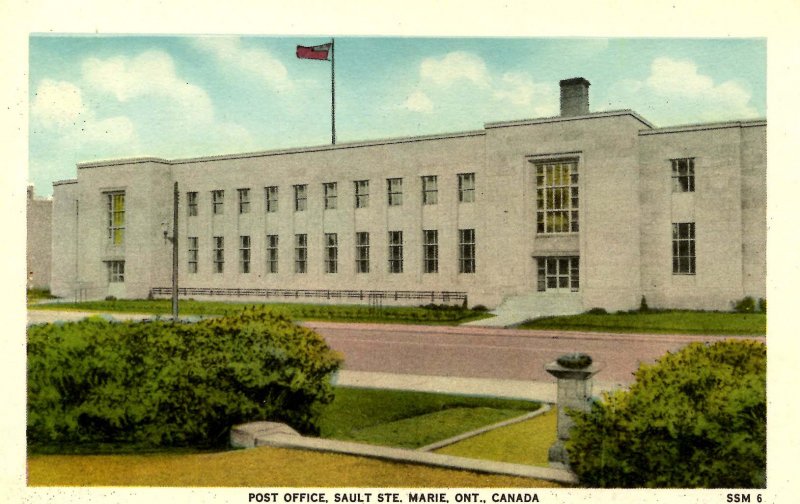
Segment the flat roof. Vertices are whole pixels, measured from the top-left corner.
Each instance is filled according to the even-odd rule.
[[[753,120],[731,121],[708,123],[703,123],[691,124],[643,130],[639,131],[640,136],[654,135],[661,134],[700,131],[719,129],[732,128],[755,127],[766,126],[767,122],[766,119],[755,119]]]

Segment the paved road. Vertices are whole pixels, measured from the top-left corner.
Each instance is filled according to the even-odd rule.
[[[650,363],[668,351],[675,351],[691,341],[716,341],[724,337],[712,336],[615,334],[519,330],[495,328],[333,323],[329,322],[307,322],[303,325],[314,329],[324,336],[331,346],[345,355],[344,371],[370,373],[551,382],[555,381],[544,369],[544,365],[565,353],[577,351],[588,353],[604,367],[594,380],[608,386],[629,384],[640,363]],[[90,315],[89,313],[42,310],[28,310],[29,323],[51,322],[58,320],[76,320]],[[116,319],[138,319],[152,316],[144,314],[112,314]],[[752,337],[756,340],[766,341],[765,337]]]
[[[565,353],[576,351],[588,353],[605,367],[595,378],[597,382],[627,384],[632,381],[632,374],[642,362],[650,363],[668,351],[674,351],[692,341],[718,341],[720,336],[649,335],[623,334],[573,333],[468,327],[442,327],[372,324],[350,324],[306,321],[305,325],[314,329],[324,336],[331,346],[345,355],[344,370],[404,374],[511,380],[555,381],[544,369],[544,365]],[[756,337],[752,338],[765,342],[765,337]]]

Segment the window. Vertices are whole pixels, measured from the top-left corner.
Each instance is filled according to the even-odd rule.
[[[325,236],[326,251],[325,258],[325,273],[337,273],[338,265],[338,238],[336,233],[326,233]]]
[[[307,234],[295,234],[295,273],[307,273]]]
[[[324,209],[337,209],[337,183],[335,182],[323,183],[324,203]]]
[[[198,238],[196,237],[188,237],[187,251],[188,253],[188,273],[198,273],[198,259],[199,255]]]
[[[391,178],[387,180],[388,204],[390,206],[398,206],[402,205],[403,194],[402,191],[402,178]]]
[[[548,291],[575,292],[579,291],[579,257],[539,257],[537,260],[537,291],[543,292]]]
[[[122,245],[124,241],[125,223],[125,192],[114,192],[112,193],[106,193],[108,229],[108,238],[112,245]]]
[[[265,188],[265,206],[266,212],[271,212],[269,213],[277,212],[278,208],[278,186],[269,186]]]
[[[187,210],[188,216],[198,216],[198,192],[187,192]]]
[[[696,271],[695,242],[695,223],[672,223],[673,275],[694,275]]]
[[[424,205],[432,205],[437,204],[438,200],[437,176],[422,176],[422,200]]]
[[[108,261],[106,262],[108,273],[108,283],[120,283],[124,282],[124,277],[125,261]]]
[[[694,158],[687,158],[683,159],[671,159],[672,169],[672,182],[673,192],[694,192]]]
[[[369,258],[370,240],[368,232],[356,232],[356,273],[369,273]]]
[[[212,190],[212,213],[215,215],[220,215],[224,213],[224,190]]]
[[[438,230],[423,230],[423,273],[438,273]]]
[[[238,190],[238,196],[239,214],[250,213],[250,188],[243,188]]]
[[[364,208],[368,207],[369,201],[369,180],[362,180],[358,181],[355,181],[355,208]]]
[[[403,273],[403,235],[402,231],[389,231],[389,273]]]
[[[224,237],[220,236],[214,236],[213,239],[214,248],[213,249],[213,273],[224,273]]]
[[[474,201],[475,179],[475,173],[464,173],[462,174],[458,174],[458,194],[459,202],[465,203]]]
[[[459,273],[475,273],[476,266],[475,263],[475,233],[474,229],[463,229],[459,231]]]
[[[278,273],[278,263],[279,257],[278,253],[279,239],[278,235],[267,235],[267,244],[266,251],[267,267],[266,269],[267,273]]]
[[[305,211],[307,204],[307,185],[304,184],[300,185],[294,185],[295,211]]]
[[[537,233],[565,233],[578,231],[578,210],[579,206],[577,161],[565,161],[536,164]]]
[[[247,274],[250,273],[251,244],[250,236],[240,236],[239,245],[239,273]]]

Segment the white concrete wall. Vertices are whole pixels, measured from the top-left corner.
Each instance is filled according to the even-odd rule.
[[[51,246],[52,240],[52,214],[53,202],[49,200],[37,199],[33,197],[32,187],[26,203],[26,220],[27,232],[26,249],[28,288],[48,289],[50,285],[52,254]]]

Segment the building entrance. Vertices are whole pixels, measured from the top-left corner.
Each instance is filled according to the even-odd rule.
[[[537,291],[542,292],[579,292],[579,257],[575,256],[557,256],[555,257],[540,257],[536,258],[537,264]]]

